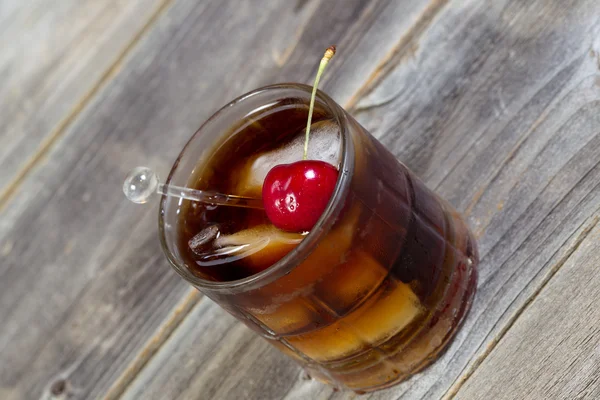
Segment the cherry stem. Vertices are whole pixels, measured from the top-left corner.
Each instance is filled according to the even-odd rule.
[[[315,80],[311,96],[308,117],[305,138],[304,151],[303,156],[303,160],[306,160],[308,155],[308,148],[310,129],[312,118],[316,93],[321,76],[324,70],[328,63],[334,55],[336,50],[335,46],[331,46],[327,48],[323,57],[320,62],[319,68]]]

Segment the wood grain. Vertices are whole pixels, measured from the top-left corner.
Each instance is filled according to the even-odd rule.
[[[299,378],[298,368],[282,354],[273,350],[269,344],[257,335],[250,333],[248,329],[207,299],[203,299],[188,316],[181,326],[174,333],[147,367],[136,379],[122,398],[127,399],[185,399],[189,398],[242,399],[275,398],[289,389],[289,384]],[[246,376],[244,384],[240,384],[241,376]]]
[[[94,0],[49,2],[40,0],[23,1],[17,0],[3,0],[0,5],[0,75],[3,83],[0,91],[0,204],[4,203],[6,198],[32,166],[48,149],[72,119],[72,115],[81,108],[106,81],[110,73],[139,35],[170,2],[170,0],[140,0],[132,1],[112,0],[99,2]]]
[[[597,306],[597,300],[600,296],[600,277],[598,271],[600,260],[598,245],[600,241],[600,227],[597,216],[594,221],[590,221],[590,227],[574,245],[571,255],[563,263],[553,279],[534,300],[483,363],[458,393],[456,399],[514,399],[518,398],[537,399],[597,399],[600,395],[599,369],[600,349],[600,332],[597,322],[600,318],[600,310]]]
[[[4,398],[26,398],[55,395],[74,398],[94,398],[106,393],[133,398],[197,398],[209,393],[216,398],[314,399],[355,397],[303,379],[300,369],[209,302],[190,295],[189,287],[169,270],[157,244],[155,209],[129,206],[119,193],[125,171],[139,163],[153,166],[162,176],[191,132],[219,106],[240,93],[260,85],[283,80],[310,81],[321,50],[333,42],[341,49],[324,81],[324,87],[429,184],[465,212],[478,235],[482,257],[479,290],[471,314],[451,347],[436,364],[406,383],[364,398],[437,398],[453,394],[487,357],[492,347],[518,323],[526,306],[547,282],[549,274],[597,214],[600,201],[599,69],[600,5],[594,1],[439,1],[302,1],[293,5],[271,2],[188,2],[179,0],[157,22],[126,59],[121,68],[57,140],[44,161],[37,164],[15,192],[0,218],[0,316],[4,324],[0,338],[0,395]]]
[[[545,283],[545,278],[569,248],[572,239],[585,228],[590,217],[597,214],[600,201],[600,159],[598,62],[597,58],[598,6],[595,2],[562,3],[505,1],[485,4],[474,2],[451,2],[440,7],[434,16],[425,13],[396,45],[358,92],[365,96],[358,100],[349,95],[346,101],[361,121],[430,185],[468,214],[470,222],[479,236],[482,258],[479,291],[467,322],[450,348],[436,364],[406,383],[366,397],[374,399],[421,398],[440,398],[466,375],[484,359],[488,351]],[[129,394],[158,394],[160,387],[176,380],[177,371],[159,366],[178,360],[167,349],[182,337],[197,335],[194,325],[202,324],[202,317],[193,312],[176,334],[148,365],[131,387]],[[333,392],[324,386],[302,380],[300,372],[295,379],[288,379],[289,361],[278,364],[288,382],[288,390],[281,389],[278,383],[260,394],[266,398],[353,398],[351,394]],[[232,365],[252,365],[247,356],[237,354],[225,366],[201,359],[189,363],[183,373],[187,380],[199,375],[205,391],[219,390],[206,377],[203,370],[216,368],[224,375]],[[223,392],[223,398],[257,398],[255,392],[243,397],[243,391],[255,377],[253,371],[228,377],[224,386],[237,389]],[[275,362],[278,358],[272,350],[265,350],[253,362]],[[229,381],[238,380],[239,388]]]

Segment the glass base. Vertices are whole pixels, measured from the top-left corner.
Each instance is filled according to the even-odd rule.
[[[463,232],[465,240],[463,249],[454,249],[456,253],[461,254],[464,261],[458,263],[455,267],[457,272],[448,284],[449,290],[435,312],[431,313],[430,318],[408,340],[400,334],[372,349],[381,355],[380,361],[365,368],[349,374],[336,375],[333,371],[322,368],[315,369],[310,367],[305,368],[306,372],[312,377],[321,382],[332,386],[338,390],[347,391],[352,391],[358,394],[362,394],[388,388],[404,381],[428,367],[442,355],[462,325],[471,307],[477,286],[477,275],[478,255],[474,240],[469,232]],[[399,346],[394,347],[394,342],[403,343]],[[379,382],[374,385],[369,385],[370,382]],[[464,227],[463,221],[457,226]]]
[[[380,390],[392,387],[401,383],[418,373],[424,370],[442,356],[447,349],[449,344],[461,328],[472,305],[473,299],[476,292],[478,274],[475,261],[470,271],[470,275],[465,292],[465,298],[463,302],[458,314],[458,321],[453,329],[447,335],[439,346],[432,350],[430,354],[425,357],[420,364],[416,366],[414,370],[408,374],[398,376],[387,382],[380,385],[353,391],[358,394],[363,394]]]

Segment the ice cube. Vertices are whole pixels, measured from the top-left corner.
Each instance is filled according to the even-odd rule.
[[[375,346],[397,334],[423,313],[424,309],[418,298],[407,284],[390,281],[388,288],[373,296],[357,309],[333,324],[307,334],[287,338],[291,344],[308,356],[318,361],[329,361],[338,360],[366,349],[370,346]]]
[[[373,303],[369,304],[369,300],[365,305],[360,307],[346,322],[363,340],[371,344],[375,344],[395,335],[410,324],[414,320],[422,314],[425,310],[418,297],[412,290],[410,286],[400,281],[389,280],[388,285],[381,294]]]
[[[355,305],[377,289],[388,273],[387,269],[378,263],[373,257],[361,250],[355,250],[348,256],[348,260],[334,269],[317,284],[316,289],[317,296],[325,303],[340,315],[344,315],[353,308]]]
[[[275,303],[261,309],[254,308],[249,310],[255,317],[277,334],[283,334],[298,333],[298,331],[314,330],[317,326],[321,326],[326,323],[313,304],[301,297],[296,297],[286,302],[279,304]]]
[[[281,164],[288,164],[301,160],[305,141],[305,128],[290,142],[283,147],[251,157],[237,174],[237,184],[233,194],[257,197],[261,197],[262,186],[267,173],[275,166]],[[341,143],[339,126],[331,120],[325,120],[311,124],[310,139],[308,149],[308,159],[323,161],[337,167],[340,161]]]
[[[317,361],[329,361],[341,359],[348,355],[355,354],[367,348],[367,343],[363,342],[355,333],[348,329],[339,321],[322,328],[302,335],[292,336],[286,338],[291,345],[307,356]]]
[[[214,244],[218,248],[217,252],[222,254],[226,252],[229,256],[234,256],[239,259],[243,258],[245,263],[255,272],[259,272],[267,268],[279,260],[300,243],[303,238],[303,234],[291,233],[282,231],[273,226],[274,225],[260,225],[228,235],[221,235],[215,239]]]
[[[341,220],[325,236],[320,239],[318,244],[303,262],[295,268],[285,277],[279,280],[277,286],[272,288],[266,287],[263,290],[267,291],[272,290],[274,295],[285,292],[290,293],[306,287],[310,287],[315,284],[334,269],[338,268],[345,262],[351,251],[354,235],[357,229],[357,223],[362,211],[360,204],[354,203],[344,212]]]

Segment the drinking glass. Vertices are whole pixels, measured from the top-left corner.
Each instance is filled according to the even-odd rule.
[[[287,255],[264,271],[240,280],[221,282],[205,279],[194,272],[181,247],[178,227],[190,201],[168,196],[161,197],[159,223],[162,247],[171,265],[187,281],[277,348],[300,364],[312,377],[338,388],[362,393],[390,386],[403,380],[432,363],[453,337],[468,311],[475,291],[478,257],[475,240],[458,212],[429,189],[387,149],[327,95],[319,91],[314,105],[339,127],[341,159],[337,184],[324,213],[309,234]],[[266,108],[273,110],[291,105],[308,104],[312,87],[300,84],[278,84],[257,89],[236,99],[214,114],[191,138],[172,167],[167,183],[180,186],[190,185],[202,172],[203,166],[218,147]]]

